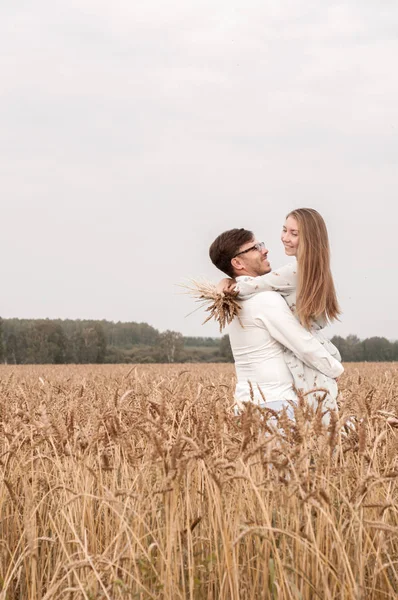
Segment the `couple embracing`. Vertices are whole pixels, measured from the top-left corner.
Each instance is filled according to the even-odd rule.
[[[314,209],[302,208],[290,212],[284,224],[281,237],[287,255],[298,259],[277,270],[272,270],[268,257],[268,250],[263,242],[259,241],[252,232],[245,229],[232,229],[221,234],[212,243],[209,253],[213,264],[229,277],[218,284],[217,291],[223,294],[238,292],[241,310],[227,327],[236,368],[237,382],[235,396],[237,410],[241,409],[245,402],[252,402],[279,412],[284,408],[292,416],[292,404],[297,402],[296,390],[301,390],[307,401],[316,409],[322,396],[323,423],[328,424],[331,410],[336,410],[338,389],[336,380],[344,371],[338,350],[324,335],[324,327],[337,318],[340,313],[330,267],[330,253],[327,229],[322,216]]]

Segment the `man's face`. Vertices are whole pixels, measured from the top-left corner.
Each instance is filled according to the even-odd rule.
[[[247,275],[255,277],[268,273],[272,270],[270,264],[267,258],[268,254],[268,250],[263,243],[260,243],[255,237],[253,240],[242,245],[237,254],[231,261],[234,268],[235,274],[237,276]]]

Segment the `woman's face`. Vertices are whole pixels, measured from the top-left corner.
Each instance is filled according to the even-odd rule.
[[[284,246],[286,255],[291,256],[297,256],[297,252],[299,243],[299,232],[297,220],[293,217],[289,216],[286,220],[282,230],[281,239]]]

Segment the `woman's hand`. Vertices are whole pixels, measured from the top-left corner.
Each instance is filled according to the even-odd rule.
[[[235,279],[229,278],[224,278],[217,284],[216,289],[217,294],[232,293],[235,291],[234,289],[237,283]]]

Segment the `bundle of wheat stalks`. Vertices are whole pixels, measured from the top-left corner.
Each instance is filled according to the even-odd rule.
[[[218,293],[216,287],[213,283],[203,280],[192,280],[187,284],[182,286],[202,307],[206,307],[205,311],[209,313],[203,324],[213,319],[219,324],[220,333],[235,317],[239,319],[239,314],[241,306],[237,299],[239,292],[232,292]]]
[[[0,485],[0,598],[5,600],[96,599],[229,599],[397,598],[398,590],[397,431],[389,426],[385,416],[396,414],[398,378],[395,368],[384,365],[349,366],[340,385],[346,398],[338,423],[334,418],[328,430],[323,429],[318,415],[301,399],[293,422],[282,414],[277,425],[267,411],[249,405],[240,417],[233,416],[233,369],[231,365],[174,365],[160,366],[0,367],[1,480]],[[341,435],[342,424],[349,416],[354,424]]]

